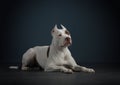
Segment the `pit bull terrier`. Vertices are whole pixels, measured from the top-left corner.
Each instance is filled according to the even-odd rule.
[[[43,68],[45,70],[43,71],[50,72],[57,71],[67,73],[73,73],[74,71],[81,72],[81,71],[84,72],[96,72],[93,69],[84,67],[77,64],[71,54],[70,50],[68,49],[68,45],[69,47],[72,43],[72,40],[70,32],[62,25],[61,24],[62,29],[58,29],[57,25],[54,25],[56,26],[52,29],[51,34],[53,38],[50,46],[38,46],[28,49],[23,55],[22,60],[22,64],[21,69],[24,70],[28,70],[30,65],[34,64],[34,62],[37,62],[39,66]]]

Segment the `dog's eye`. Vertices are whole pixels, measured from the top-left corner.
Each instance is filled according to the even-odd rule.
[[[62,34],[57,35],[60,36],[62,36]]]
[[[67,29],[65,32],[65,34],[70,35],[70,33]]]

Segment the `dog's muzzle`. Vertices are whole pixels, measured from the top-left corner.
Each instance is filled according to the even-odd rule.
[[[70,37],[66,37],[64,42],[63,46],[70,46],[72,43],[72,39]]]
[[[71,38],[67,37],[66,36],[65,40],[67,44],[72,44]]]

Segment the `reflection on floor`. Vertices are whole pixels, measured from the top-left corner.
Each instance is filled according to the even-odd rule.
[[[72,74],[67,74],[56,72],[46,72],[35,70],[29,71],[13,70],[8,69],[7,66],[5,66],[1,68],[0,69],[0,85],[110,85],[108,84],[113,85],[120,85],[120,69],[118,67],[108,66],[101,66],[97,65],[99,66],[92,66],[90,67],[94,67],[94,68],[96,72],[95,74],[91,73],[76,72]]]

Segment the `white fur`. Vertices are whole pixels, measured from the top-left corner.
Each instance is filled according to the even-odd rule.
[[[55,26],[52,30],[51,33],[53,38],[51,43],[49,52],[49,56],[47,58],[47,54],[48,46],[38,46],[28,49],[27,52],[24,53],[22,60],[22,65],[21,69],[23,70],[27,70],[30,68],[26,65],[31,64],[32,60],[35,58],[40,66],[45,70],[43,71],[59,71],[67,73],[73,73],[73,71],[77,71],[90,72],[96,72],[92,69],[81,66],[77,65],[77,64],[73,58],[70,51],[69,51],[68,47],[72,42],[72,40],[70,34],[65,33],[65,32],[67,29],[62,25],[61,24],[62,29],[58,29],[56,24]],[[69,39],[66,39],[67,38]]]

